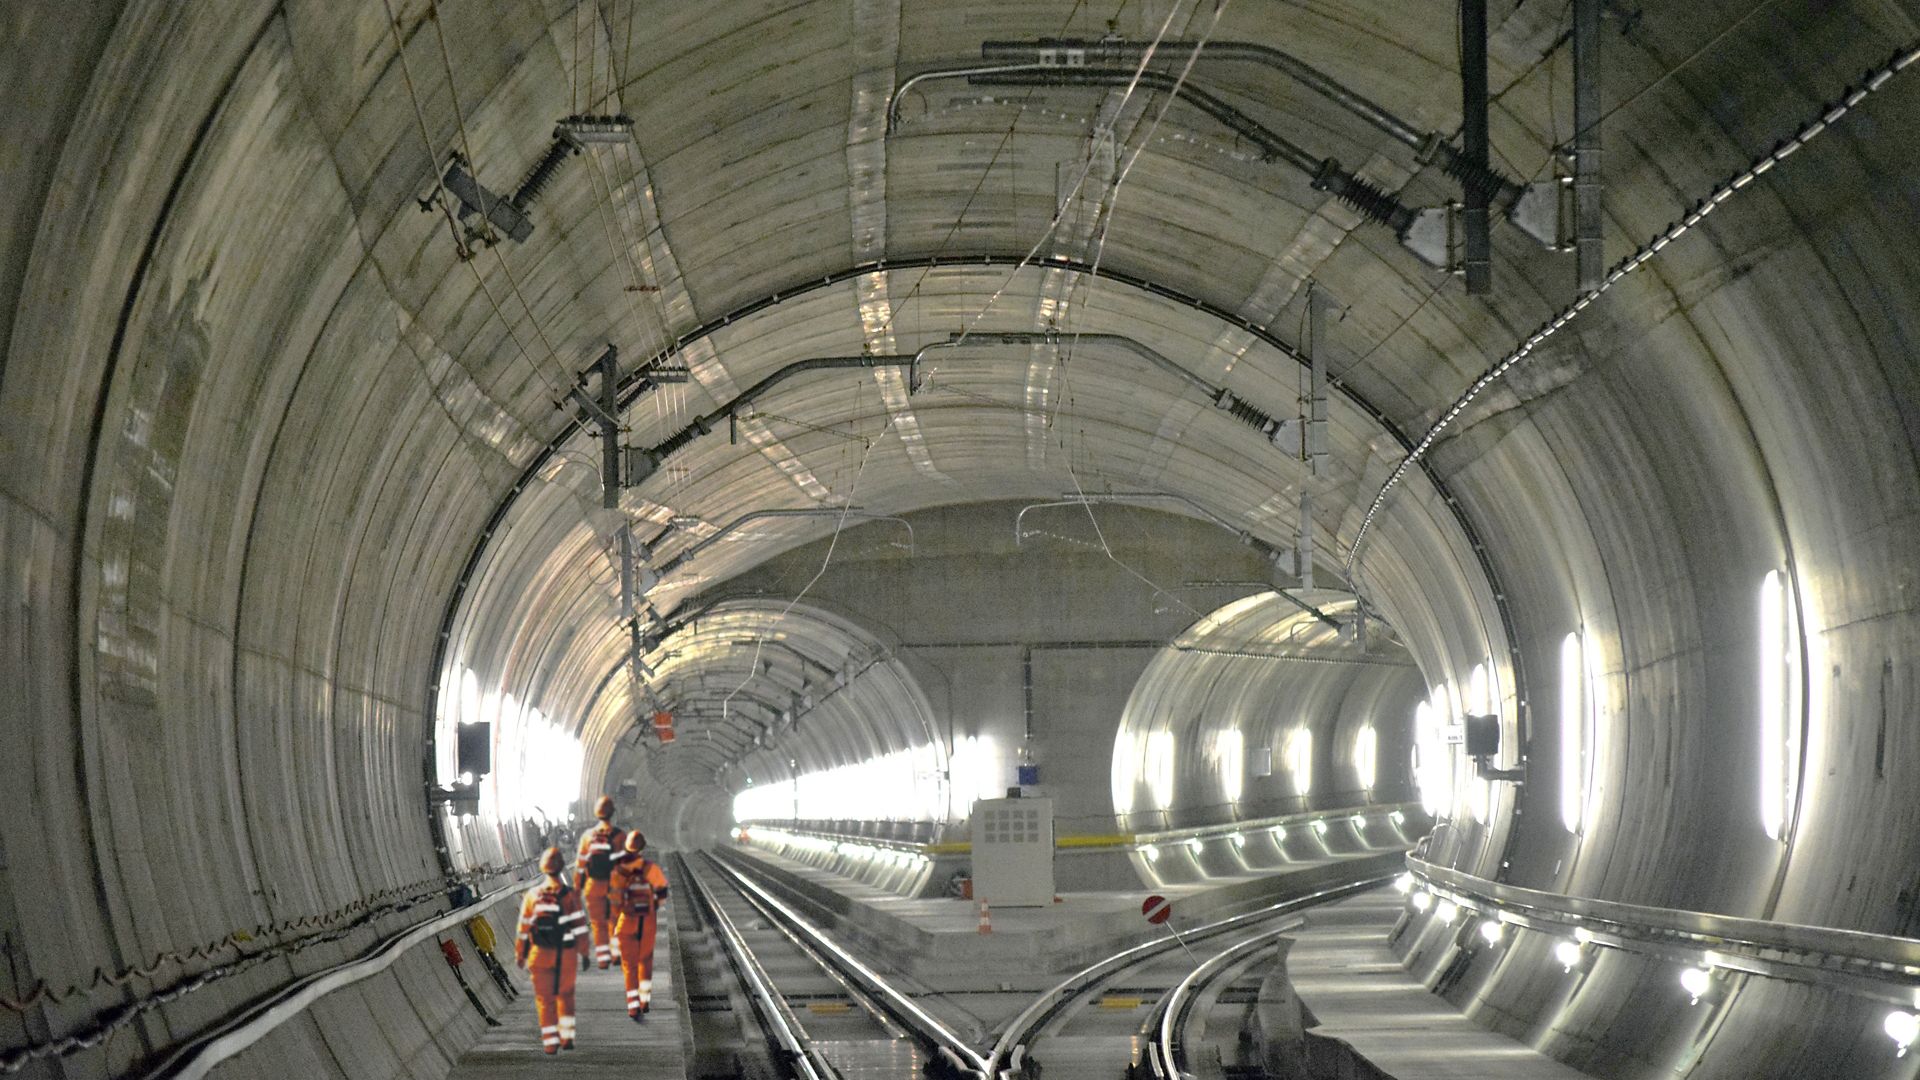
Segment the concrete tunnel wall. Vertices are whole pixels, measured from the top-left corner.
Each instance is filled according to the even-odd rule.
[[[12,990],[43,976],[56,985],[260,921],[316,913],[440,871],[422,792],[437,636],[473,541],[557,422],[549,403],[573,369],[544,354],[588,355],[623,302],[567,246],[593,219],[586,185],[561,196],[518,263],[556,347],[534,342],[492,257],[457,263],[440,225],[411,207],[428,168],[379,8],[241,2],[8,9],[9,205],[0,220],[0,510],[10,754],[0,780],[28,811],[4,816],[0,919],[18,931]],[[1433,460],[1494,566],[1529,680],[1524,710],[1488,583],[1438,492],[1403,485],[1375,527],[1359,577],[1435,687],[1488,660],[1510,747],[1537,767],[1526,788],[1494,787],[1483,820],[1456,811],[1433,854],[1468,871],[1566,893],[1912,935],[1920,921],[1913,780],[1920,497],[1916,295],[1915,90],[1908,75],[1753,185],[1592,308],[1457,422]],[[742,4],[693,5],[664,19],[635,72],[635,112],[683,271],[669,314],[677,329],[865,257],[848,246],[848,37],[844,5],[820,3],[769,15]],[[1469,301],[1307,191],[1210,145],[1201,122],[1174,112],[1115,213],[1106,262],[1278,328],[1298,314],[1275,255],[1314,235],[1311,273],[1352,308],[1334,333],[1345,385],[1416,434],[1472,376],[1564,301],[1565,266],[1503,234],[1496,247],[1496,296]],[[1625,253],[1917,32],[1910,5],[1805,2],[1757,12],[1740,3],[1649,6],[1630,30],[1609,27],[1608,246]],[[1833,995],[1755,982],[1703,1033],[1659,1022],[1664,976],[1623,963],[1562,1005],[1533,992],[1533,966],[1507,959],[1472,990],[1481,1011],[1610,1076],[1697,1059],[1696,1076],[1788,1075],[1808,1062],[1764,1055],[1785,1020],[1816,1021],[1805,1055],[1870,1046],[1874,1017]],[[433,1075],[475,1021],[443,967],[427,963],[346,996],[255,1052],[306,1075]],[[1220,36],[1285,41],[1399,110],[1450,128],[1454,33],[1446,10],[1264,15],[1235,5]],[[548,13],[507,4],[451,33],[479,149],[506,158],[564,111],[564,65]],[[1235,472],[1236,443],[1192,412],[1173,437],[1213,457],[1162,470],[1144,449],[1173,403],[1131,387],[1087,408],[1084,475],[1133,484],[1146,472],[1225,511],[1256,508],[1285,481]],[[1755,592],[1768,570],[1788,575],[1804,644],[1800,794],[1781,843],[1757,827]],[[1495,4],[1496,148],[1530,164],[1553,142],[1558,4]],[[935,252],[953,214],[933,176],[998,121],[944,102],[899,145],[885,252]],[[1550,699],[1561,637],[1577,628],[1596,644],[1600,703],[1592,821],[1577,835],[1558,825]],[[264,967],[155,1013],[74,1070],[112,1073],[294,973],[345,956],[347,946]],[[478,642],[511,641],[516,579],[549,591],[541,619],[607,606],[576,550],[525,535]],[[1052,170],[1036,159],[982,212],[981,251],[1024,251],[1053,204]],[[967,56],[981,34],[958,5],[906,4],[894,66],[909,71]],[[1328,132],[1329,146],[1384,178],[1407,167],[1254,72],[1212,76],[1227,92]],[[1321,544],[1343,552],[1393,446],[1359,424],[1335,454],[1352,473]],[[827,104],[804,115],[711,93],[701,63],[719,86],[789,63]],[[580,709],[596,668],[557,646],[536,670],[553,716]],[[1183,319],[1113,287],[1082,323],[1144,335]],[[890,449],[870,501],[912,510],[913,455]],[[998,36],[1080,31],[1058,4],[1002,13]],[[66,1028],[86,1009],[0,1015],[9,1043]],[[858,300],[840,294],[835,326],[815,311],[814,343],[859,346]],[[991,497],[1060,494],[1058,471],[1024,486],[953,461]],[[410,5],[401,17],[423,80],[433,35]],[[450,145],[456,127],[438,75],[428,123]],[[938,278],[965,311],[998,282]],[[1070,159],[1084,133],[1044,129],[1033,144]],[[824,167],[774,182],[805,138]],[[931,462],[965,432],[929,421]],[[1256,348],[1239,372],[1282,381]],[[615,736],[601,732],[585,772],[603,768]],[[1202,343],[1229,329],[1166,331]]]

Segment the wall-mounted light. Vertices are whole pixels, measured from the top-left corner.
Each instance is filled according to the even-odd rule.
[[[1429,910],[1433,904],[1433,898],[1431,894],[1423,889],[1412,893],[1410,897],[1410,904],[1415,911],[1423,913]]]
[[[1413,888],[1414,879],[1410,873],[1404,873],[1394,880],[1393,885],[1396,891],[1404,895],[1408,894]]]
[[[1287,739],[1286,750],[1287,767],[1297,794],[1304,796],[1310,793],[1312,785],[1312,732],[1303,726],[1295,729]]]
[[[1373,725],[1369,724],[1362,727],[1356,735],[1353,753],[1355,768],[1361,788],[1370,791],[1374,788],[1377,776],[1377,738]]]
[[[1435,917],[1444,925],[1450,925],[1459,912],[1459,907],[1453,900],[1444,898],[1439,901],[1435,910]]]
[[[1175,763],[1174,735],[1169,731],[1159,730],[1148,733],[1144,746],[1145,766],[1144,771],[1149,791],[1157,808],[1164,810],[1171,807],[1174,795]]]
[[[1244,789],[1245,769],[1244,739],[1239,729],[1227,729],[1214,735],[1214,751],[1224,796],[1227,802],[1239,802]]]
[[[1566,972],[1570,973],[1582,964],[1585,958],[1585,951],[1582,945],[1576,941],[1563,939],[1557,942],[1554,947],[1553,954],[1556,961],[1562,965]]]
[[[1149,863],[1157,862],[1160,855],[1159,849],[1154,845],[1149,844],[1141,849],[1142,853]]]
[[[1204,846],[1202,841],[1197,837],[1192,837],[1185,844],[1191,852],[1196,855],[1202,852]]]
[[[1482,921],[1479,926],[1479,933],[1489,946],[1496,946],[1501,942],[1504,936],[1504,925],[1496,919],[1489,918]]]
[[[1914,1042],[1920,1038],[1920,1017],[1914,1013],[1901,1010],[1894,1010],[1887,1015],[1883,1023],[1883,1029],[1887,1035],[1897,1045],[1896,1057],[1903,1057]]]
[[[1708,995],[1713,986],[1713,975],[1709,969],[1697,967],[1689,967],[1682,970],[1679,975],[1679,980],[1683,988],[1690,996],[1690,1004],[1697,1004],[1701,998]]]
[[[1559,797],[1561,817],[1567,832],[1578,834],[1581,830],[1589,772],[1588,761],[1592,753],[1592,721],[1594,706],[1591,679],[1580,633],[1570,633],[1563,639],[1560,652],[1560,744]]]
[[[1775,840],[1783,837],[1793,797],[1795,746],[1798,725],[1792,722],[1798,711],[1798,650],[1792,601],[1781,573],[1768,571],[1759,589],[1758,723],[1760,743],[1760,818],[1767,835]]]

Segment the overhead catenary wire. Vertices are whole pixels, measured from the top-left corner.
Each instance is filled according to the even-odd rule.
[[[534,359],[530,351],[521,340],[477,267],[473,266],[473,254],[460,237],[449,205],[440,166],[440,160],[426,122],[424,110],[411,72],[400,23],[390,0],[382,0],[388,16],[388,24],[400,64],[404,85],[412,105],[421,138],[434,179],[436,198],[454,230],[457,253],[468,267],[491,309],[530,370],[545,383],[556,398],[564,396],[566,381],[556,382]],[[430,6],[428,18],[438,28],[437,8]],[[527,312],[529,320],[539,332],[538,322],[529,306]],[[469,144],[466,151],[468,162],[472,165],[471,149]],[[467,145],[462,122],[463,145]],[[454,106],[458,112],[457,93]]]
[[[938,261],[938,257],[946,253],[1002,155],[1010,145],[1021,120],[1025,115],[1034,92],[1030,89],[1021,101],[1015,116],[995,147],[974,186],[967,196],[954,220],[935,248],[933,261],[922,267],[914,283],[900,300],[890,306],[887,317],[881,328],[881,334],[890,332],[899,311],[909,302],[915,299]],[[1060,32],[1064,33],[1087,0],[1077,0],[1062,24]],[[1015,218],[1017,222],[1017,200]]]
[[[461,106],[455,73],[436,0],[429,0],[429,20],[433,26],[448,85],[448,90],[463,151],[469,166],[477,172],[479,168]],[[515,296],[526,313],[527,318],[548,357],[565,374],[556,393],[564,397],[566,386],[574,379],[574,373],[561,361],[537,315],[497,244],[491,244],[489,248]],[[487,293],[490,304],[494,298],[477,268],[473,268],[476,280]],[[482,205],[480,215],[484,221],[488,216],[488,208]],[[433,152],[430,142],[427,148],[431,159]],[[486,198],[482,188],[482,201]]]
[[[1160,109],[1114,179],[1102,201],[1104,205],[1092,246],[1091,272],[1082,279],[1088,284],[1081,304],[1068,307],[1068,322],[1076,320],[1079,311],[1090,303],[1097,283],[1100,263],[1122,186],[1174,102],[1224,13],[1229,0],[1216,0],[1212,19],[1201,39],[1201,46],[1192,51]],[[1110,560],[1157,592],[1169,596],[1175,604],[1196,617],[1202,614],[1114,554],[1091,502],[1086,499],[1084,487],[1068,453],[1065,464],[1068,474],[1085,507],[1088,518],[1103,551]],[[1050,427],[1071,395],[1071,362],[1079,334],[1070,333],[1060,363],[1062,392],[1048,423]],[[1144,53],[1141,70],[1136,72],[1136,85],[1161,37]],[[1162,38],[1174,17],[1171,12],[1160,33]],[[1197,0],[1189,20],[1199,9]],[[1093,164],[1089,155],[1088,169]]]
[[[783,621],[824,575],[829,567],[847,518],[846,510],[851,508],[859,482],[874,451],[894,428],[895,420],[890,418],[886,426],[864,449],[850,489],[842,515],[837,521],[819,570],[785,607],[774,624]],[[1067,196],[1061,203],[1040,238],[1016,266],[983,307],[965,326],[955,342],[956,346],[964,342],[967,335],[992,308],[1024,267],[1029,264],[1041,248],[1057,229],[1065,214],[1065,209],[1083,185],[1092,168],[1093,160],[1090,156]],[[1123,103],[1133,92],[1136,87],[1139,73],[1144,71],[1151,61],[1152,51],[1150,47],[1136,73],[1136,82],[1127,87],[1122,96]],[[1177,2],[1170,11],[1155,39],[1156,43],[1163,38],[1177,15],[1180,6]],[[733,699],[751,678],[751,673],[722,701],[723,715]],[[756,647],[752,665],[757,666],[764,639],[756,636]],[[894,311],[899,310],[899,305],[894,305]],[[1103,536],[1102,545],[1106,546]]]
[[[818,570],[770,623],[770,630],[779,626],[824,576],[830,566],[847,521],[855,505],[860,481],[875,450],[894,429],[897,423],[897,416],[890,415],[882,430],[872,438],[863,451],[829,541],[828,546]],[[726,715],[733,700],[753,677],[753,672],[757,670],[766,640],[765,634],[755,634],[755,650],[748,666],[748,674],[722,700],[722,715]]]
[[[1031,264],[1041,249],[1055,233],[1066,216],[1067,208],[1079,194],[1093,168],[1095,156],[1091,152],[1067,193],[1061,198],[1054,214],[1038,239],[1009,271],[1006,277],[977,312],[964,324],[957,341],[962,342],[993,309],[1021,271]],[[1151,63],[1157,46],[1165,37],[1181,6],[1176,0],[1134,72],[1132,80],[1123,88],[1119,102],[1114,106],[1116,117],[1137,89],[1140,80]],[[1111,127],[1106,130],[1106,138],[1112,138]]]
[[[1669,224],[1612,268],[1596,289],[1582,294],[1550,318],[1473,381],[1434,422],[1388,475],[1374,496],[1355,535],[1346,560],[1346,576],[1351,580],[1373,525],[1392,492],[1409,470],[1425,458],[1442,433],[1490,386],[1534,353],[1537,347],[1572,321],[1621,280],[1648,262],[1728,200],[1825,131],[1920,58],[1920,40],[1900,47],[1882,66],[1868,71],[1860,84],[1845,91],[1771,149],[1709,191],[1687,213]]]
[[[448,82],[457,127],[463,150],[471,167],[478,168],[472,148],[471,137],[464,119],[464,111],[460,103],[450,52],[446,39],[443,23],[435,4],[429,8],[429,19],[433,22],[440,55]],[[517,279],[496,245],[493,253],[514,294],[526,312],[527,318],[547,353],[558,365],[559,361],[552,344]],[[613,204],[611,184],[607,183],[605,175],[600,169],[598,159],[587,150],[594,173],[606,184],[605,202],[599,200],[599,190],[595,191],[596,208],[601,214],[603,229],[609,229],[606,213],[607,208]],[[512,334],[512,327],[477,268],[469,265],[474,274],[476,282],[485,294],[495,313],[519,346],[518,336]],[[414,97],[415,112],[420,123],[422,137],[431,156],[432,144],[424,122],[424,114],[417,97],[414,93],[410,74],[407,81],[410,96]],[[655,319],[662,342],[671,339],[663,311],[654,310]],[[400,55],[404,74],[408,70],[403,47],[398,37],[398,21],[393,23],[396,41],[396,48],[401,50]],[[548,384],[558,398],[565,395],[565,383],[557,385],[547,378]],[[625,246],[613,240],[613,233],[608,231],[609,245],[618,248]],[[640,328],[644,334],[653,329],[642,318]],[[527,355],[528,363],[544,378],[546,377]],[[643,339],[644,345],[651,347],[654,343],[649,336]],[[622,239],[628,239],[624,226],[618,230]],[[591,522],[591,511],[582,508],[583,515]],[[638,285],[639,272],[636,266],[634,272],[635,285]],[[598,30],[590,27],[588,32],[597,38]],[[617,249],[614,253],[616,262],[623,253]],[[639,302],[636,298],[636,316],[640,313]],[[525,346],[520,345],[523,357],[527,353]],[[391,0],[383,0],[387,5],[391,12]],[[611,43],[609,43],[609,63],[611,63]],[[566,378],[571,379],[573,374],[568,370]],[[579,21],[577,16],[573,24],[578,27]],[[591,101],[591,82],[589,80],[589,95]],[[644,292],[649,291],[641,287],[638,291]],[[589,71],[588,76],[591,80],[593,72]],[[611,85],[608,92],[610,97],[612,91]],[[632,258],[628,253],[629,266]],[[436,183],[439,178],[436,169]],[[610,73],[609,84],[613,80]],[[576,14],[580,8],[576,5]]]

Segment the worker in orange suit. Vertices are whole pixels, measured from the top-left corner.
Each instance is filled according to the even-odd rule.
[[[573,1047],[576,1032],[575,989],[577,974],[571,959],[576,949],[584,959],[588,937],[585,910],[579,893],[561,877],[565,858],[558,847],[547,848],[539,863],[546,877],[525,894],[516,933],[516,963],[531,973],[543,1051],[550,1055]]]
[[[610,880],[611,892],[618,918],[615,929],[625,982],[629,1017],[641,1022],[650,1005],[658,909],[668,896],[668,883],[661,866],[644,857],[645,837],[637,829],[625,834],[623,857],[614,865]]]
[[[600,969],[608,969],[612,958],[610,936],[612,913],[608,897],[613,863],[621,856],[624,833],[610,822],[615,808],[612,798],[604,795],[594,805],[598,824],[581,836],[578,847],[577,878],[581,883],[593,944],[593,955]],[[587,969],[587,956],[582,953],[582,971]]]

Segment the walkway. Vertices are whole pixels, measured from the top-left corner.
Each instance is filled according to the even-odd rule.
[[[1401,897],[1384,888],[1312,912],[1288,954],[1288,971],[1295,990],[1320,1022],[1314,1032],[1341,1039],[1397,1080],[1587,1080],[1587,1076],[1540,1053],[1525,1044],[1477,1026],[1446,1000],[1434,995],[1404,969],[1385,943],[1400,910]]]
[[[541,1051],[530,983],[523,971],[511,971],[522,993],[499,1028],[489,1028],[478,1043],[456,1062],[449,1080],[521,1080],[525,1077],[646,1077],[650,1080],[684,1080],[686,1073],[682,1013],[672,975],[673,919],[662,918],[657,939],[652,1006],[644,1023],[635,1023],[626,1016],[624,982],[617,966],[605,971],[595,969],[579,974],[576,995],[578,1034],[575,1049],[550,1058]]]

